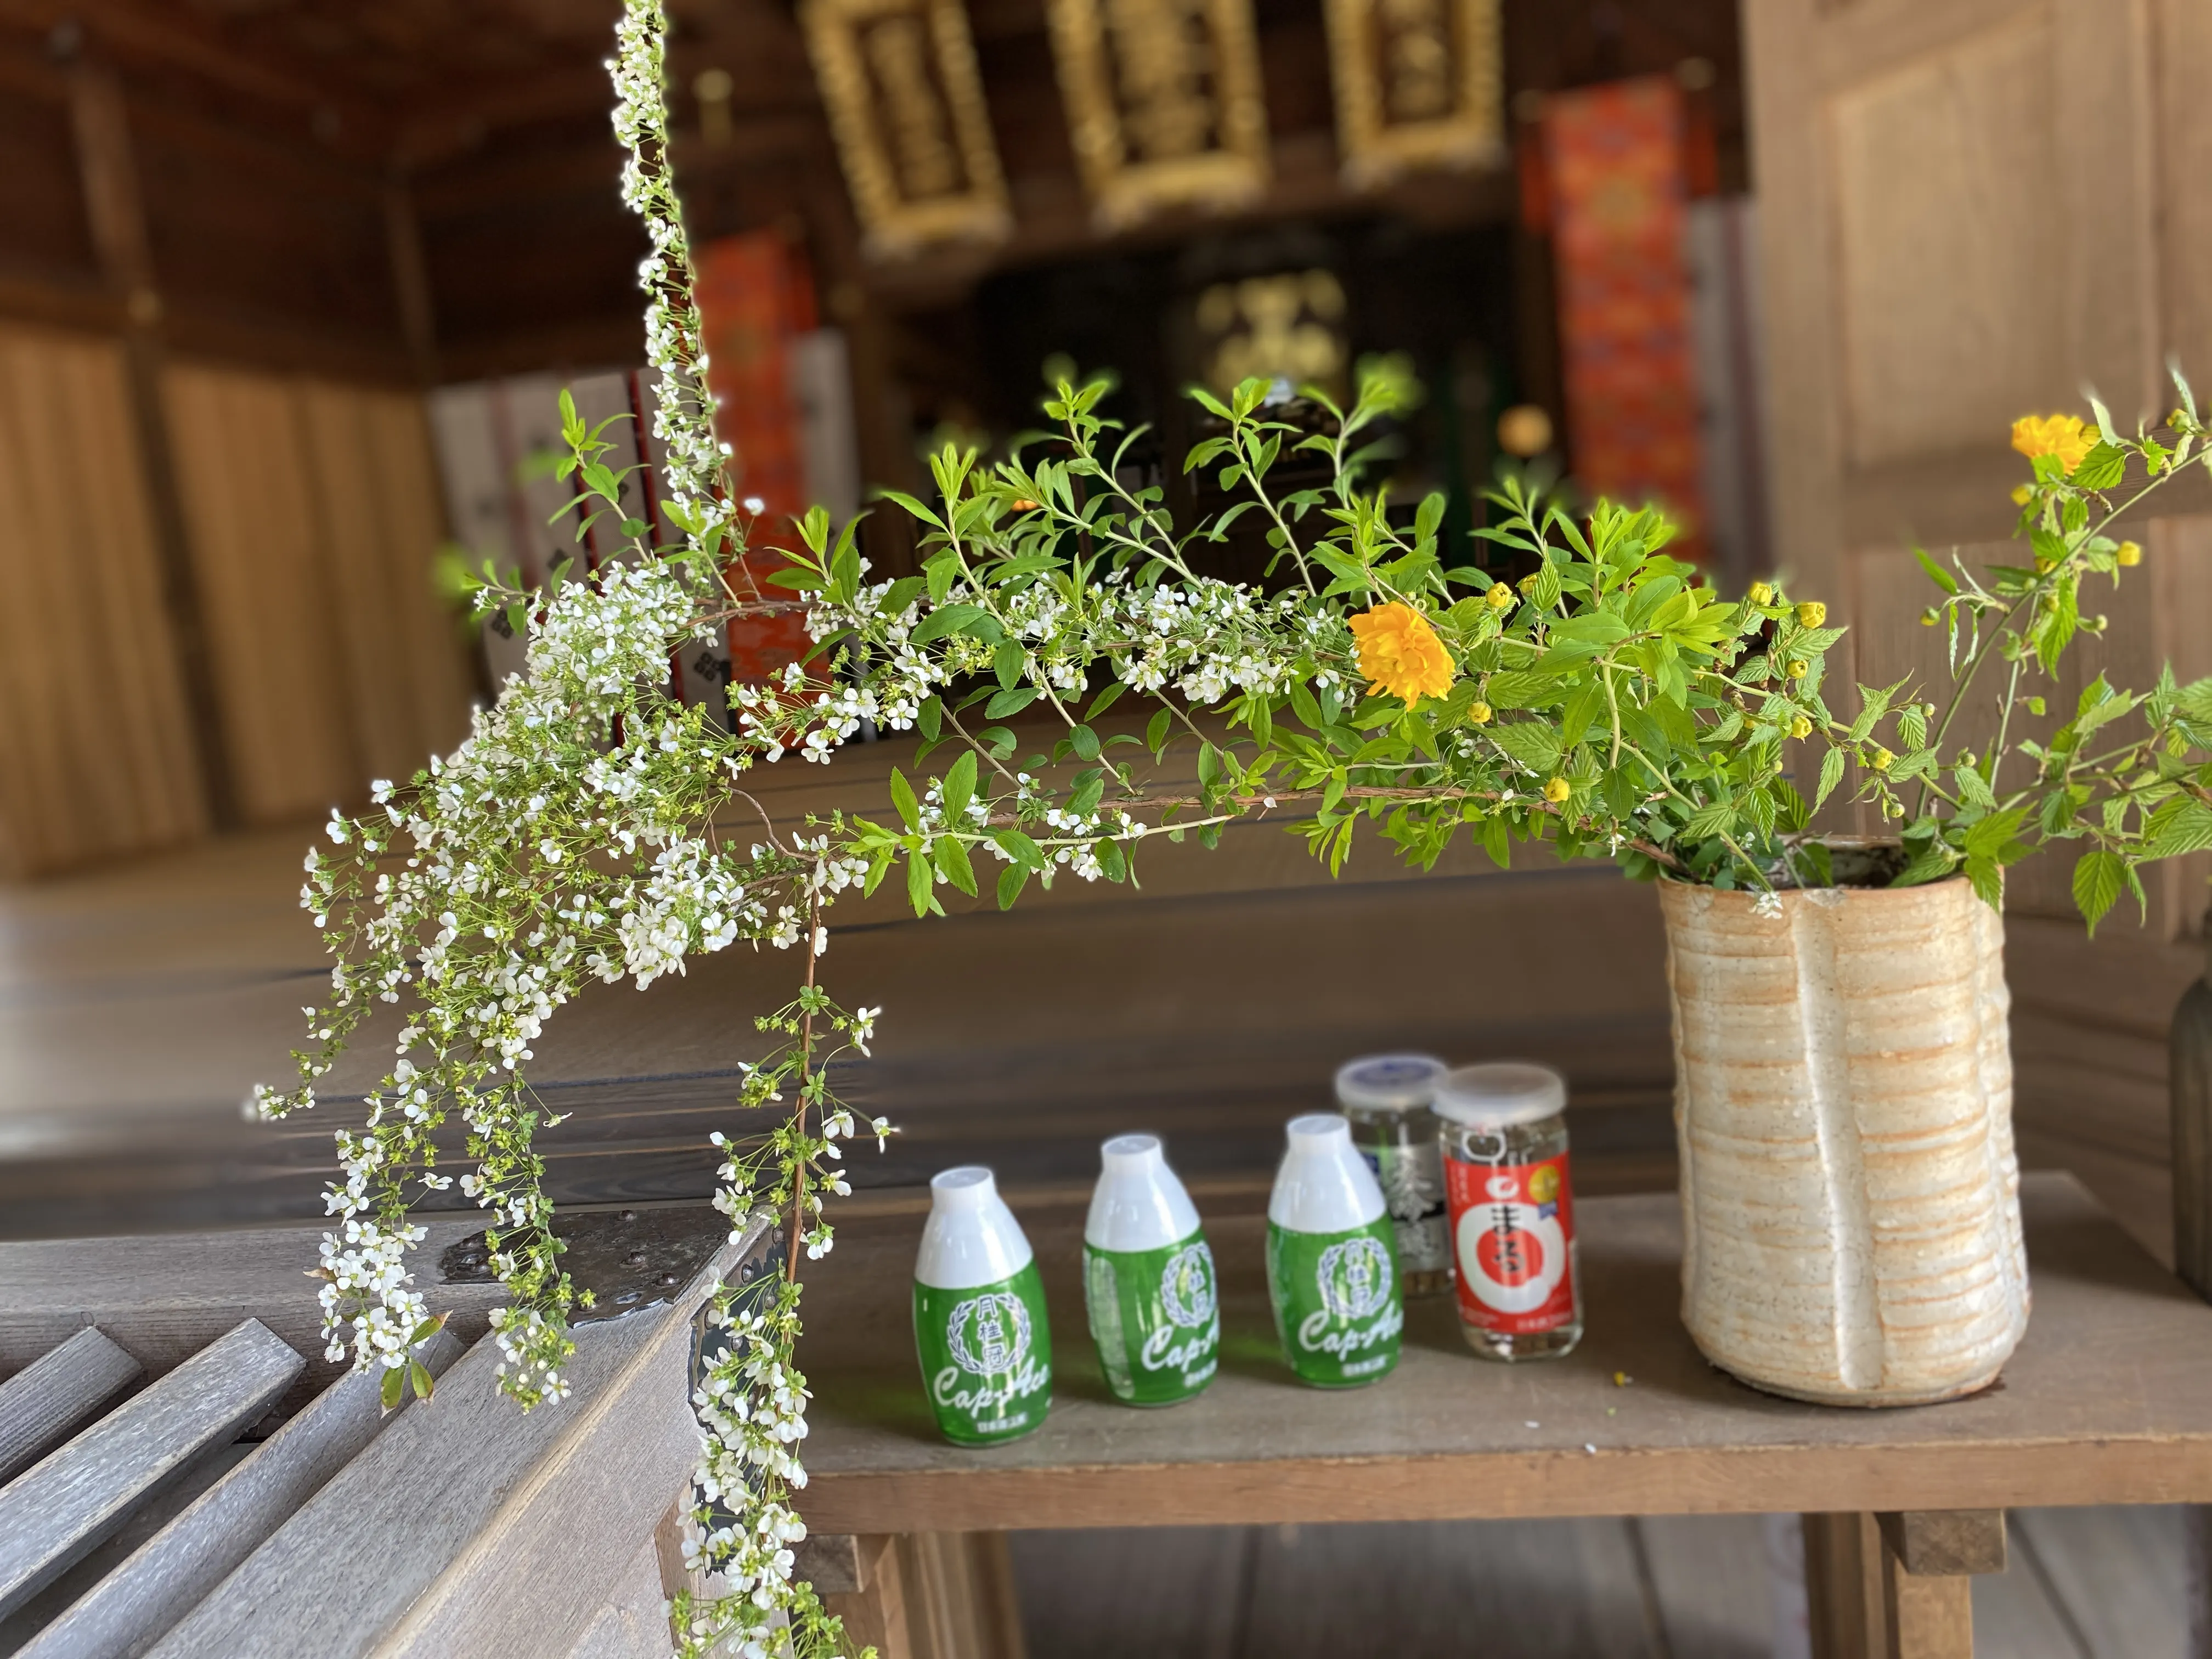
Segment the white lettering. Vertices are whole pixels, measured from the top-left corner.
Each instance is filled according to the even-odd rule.
[[[1050,1371],[1032,1360],[1025,1360],[1019,1370],[1005,1375],[1004,1385],[994,1388],[988,1381],[975,1389],[963,1389],[957,1386],[963,1374],[959,1367],[951,1364],[942,1369],[933,1381],[933,1395],[937,1404],[981,1416],[987,1407],[1003,1416],[1006,1406],[1050,1386]]]
[[[1297,1333],[1300,1347],[1310,1352],[1326,1352],[1341,1358],[1397,1335],[1403,1325],[1402,1310],[1394,1303],[1370,1323],[1334,1331],[1329,1328],[1337,1322],[1326,1309],[1316,1309],[1302,1322]]]
[[[1192,1335],[1188,1340],[1178,1343],[1174,1340],[1183,1334],[1175,1327],[1164,1325],[1156,1328],[1146,1340],[1139,1361],[1146,1370],[1185,1370],[1206,1355],[1218,1341],[1219,1327],[1218,1316],[1205,1332]]]

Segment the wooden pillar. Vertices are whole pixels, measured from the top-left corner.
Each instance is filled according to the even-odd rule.
[[[2170,1029],[2170,1105],[2174,1241],[2177,1273],[2202,1297],[2212,1301],[2212,915],[2205,920],[2208,974],[2189,988],[2176,1007]],[[2190,1659],[2212,1659],[2212,1506],[2196,1506],[2191,1510],[2185,1537],[2189,1574]]]
[[[2005,1571],[2004,1516],[2001,1510],[1812,1515],[1804,1516],[1808,1609],[1814,1659],[1973,1659],[1971,1577]]]
[[[88,225],[105,279],[124,303],[125,367],[139,455],[153,525],[166,618],[174,641],[203,787],[213,824],[225,830],[239,823],[236,793],[204,622],[204,610],[191,554],[162,394],[161,322],[164,308],[156,282],[123,94],[112,71],[95,61],[81,58],[70,67],[70,93],[73,134]]]
[[[851,1651],[873,1646],[881,1659],[1026,1659],[1012,1571],[1003,1534],[984,1532],[809,1538],[801,1547],[797,1570],[816,1585],[827,1610],[842,1620]]]
[[[387,250],[397,308],[410,361],[418,382],[426,387],[435,386],[439,378],[433,290],[410,185],[405,174],[396,170],[387,178],[381,194]]]

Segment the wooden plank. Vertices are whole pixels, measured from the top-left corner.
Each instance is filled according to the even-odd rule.
[[[1042,1431],[982,1455],[947,1446],[933,1434],[908,1353],[880,1334],[901,1328],[915,1223],[846,1225],[836,1253],[812,1271],[802,1362],[816,1395],[802,1512],[823,1531],[963,1526],[1041,1527],[1567,1515],[1754,1512],[1786,1507],[1990,1508],[2058,1498],[2079,1504],[2212,1500],[2212,1311],[2155,1266],[2069,1178],[2043,1174],[2022,1183],[2037,1312],[2001,1389],[1935,1411],[1835,1412],[1755,1395],[1707,1366],[1678,1323],[1678,1215],[1669,1195],[1591,1200],[1577,1215],[1590,1334],[1573,1356],[1540,1368],[1486,1366],[1468,1355],[1448,1304],[1413,1304],[1398,1370],[1356,1400],[1291,1385],[1276,1354],[1255,1218],[1214,1219],[1207,1229],[1221,1272],[1224,1365],[1206,1394],[1173,1412],[1133,1416],[1107,1395],[1085,1344],[1060,1344],[1054,1411]],[[1054,1326],[1081,1331],[1078,1207],[1029,1218]]]
[[[21,1659],[137,1659],[375,1437],[395,1416],[381,1408],[380,1372],[349,1372],[108,1574],[21,1651]],[[420,1352],[433,1376],[442,1376],[463,1352],[464,1345],[448,1330],[441,1330]],[[410,1391],[397,1410],[404,1411],[415,1403]]]
[[[204,1452],[228,1443],[275,1403],[305,1365],[300,1356],[258,1322],[250,1319],[0,1490],[0,1615],[11,1611],[120,1525],[135,1506]]]
[[[2201,978],[2185,993],[2173,1014],[2170,1042],[2170,1121],[2174,1249],[2177,1274],[2202,1297],[2212,1301],[2212,981]]]
[[[1807,1511],[1802,1517],[1811,1659],[1888,1659],[1879,1533],[1869,1513]]]
[[[88,1326],[0,1384],[0,1486],[4,1485],[73,1433],[141,1373],[139,1364],[94,1327]]]
[[[1882,1512],[1875,1517],[1887,1549],[1899,1559],[1906,1572],[1921,1577],[2002,1573],[2007,1566],[2005,1516],[2002,1510]]]
[[[849,1645],[855,1650],[876,1649],[880,1659],[915,1659],[913,1623],[909,1619],[905,1577],[896,1539],[884,1534],[858,1539],[863,1586],[854,1592],[823,1592],[825,1610],[842,1621]]]
[[[639,1545],[614,1587],[614,1595],[569,1652],[568,1659],[666,1659],[672,1646],[667,1597],[664,1595],[659,1554],[649,1537]]]
[[[1886,1550],[1883,1556],[1886,1630],[1889,1659],[1974,1659],[1972,1586],[1969,1577],[1920,1577],[1905,1572],[1895,1556]]]
[[[741,1255],[726,1245],[672,1303],[577,1328],[577,1350],[565,1370],[571,1395],[524,1415],[496,1389],[497,1344],[481,1341],[453,1368],[428,1410],[410,1411],[320,1490],[151,1651],[161,1659],[295,1659],[310,1632],[319,1656],[470,1654],[472,1659],[535,1659],[568,1651],[591,1626],[640,1543],[647,1541],[696,1458],[697,1429],[688,1403],[687,1362],[693,1314],[715,1278]],[[424,1504],[423,1470],[437,1469],[441,1500]],[[576,1516],[593,1518],[580,1534]]]
[[[210,1451],[190,1465],[176,1480],[141,1503],[115,1532],[52,1580],[15,1613],[0,1622],[0,1652],[14,1652],[51,1625],[255,1449],[255,1443],[240,1441]]]
[[[0,1280],[9,1287],[0,1310],[0,1365],[21,1365],[67,1336],[91,1307],[100,1309],[105,1332],[155,1376],[170,1370],[243,1320],[254,1317],[307,1358],[299,1406],[342,1375],[342,1367],[325,1359],[318,1283],[305,1275],[316,1261],[325,1227],[293,1225],[240,1231],[0,1243]],[[428,1237],[407,1259],[410,1268],[437,1310],[452,1312],[451,1326],[465,1342],[483,1334],[490,1310],[507,1299],[497,1284],[447,1282],[439,1266],[443,1250],[483,1226],[480,1212],[425,1218]]]
[[[1012,1570],[1005,1534],[994,1531],[957,1533],[934,1532],[908,1534],[896,1540],[915,1659],[1027,1659],[1016,1598]]]

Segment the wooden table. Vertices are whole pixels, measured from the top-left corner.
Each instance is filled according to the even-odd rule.
[[[1865,1412],[1809,1407],[1758,1394],[1706,1365],[1678,1322],[1676,1200],[1666,1194],[1592,1200],[1577,1210],[1589,1335],[1565,1361],[1507,1368],[1469,1355],[1448,1299],[1409,1307],[1401,1365],[1382,1384],[1341,1394],[1294,1382],[1276,1349],[1261,1273],[1262,1218],[1248,1213],[1209,1223],[1221,1277],[1224,1337],[1221,1375],[1201,1398],[1167,1411],[1133,1411],[1108,1396],[1085,1327],[1079,1270],[1081,1210],[1069,1205],[1023,1218],[1042,1265],[1055,1342],[1055,1405],[1041,1431],[1003,1448],[958,1449],[934,1435],[912,1355],[908,1283],[921,1212],[852,1224],[810,1278],[802,1360],[815,1394],[802,1510],[820,1535],[808,1560],[836,1609],[890,1658],[1014,1651],[1000,1533],[1024,1528],[1802,1510],[1807,1515],[1808,1583],[1820,1659],[1955,1659],[1972,1652],[1967,1572],[2002,1570],[2005,1506],[2212,1502],[2212,1310],[2138,1248],[2070,1176],[2044,1174],[2023,1187],[2035,1306],[2029,1334],[1996,1388],[1936,1408]]]

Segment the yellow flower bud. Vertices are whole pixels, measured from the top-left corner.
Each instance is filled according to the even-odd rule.
[[[1760,581],[1752,584],[1748,594],[1749,602],[1756,605],[1765,606],[1774,602],[1774,589],[1767,583]]]
[[[1796,606],[1796,618],[1802,627],[1816,629],[1823,625],[1826,615],[1825,605],[1820,602],[1804,602]]]
[[[1520,591],[1525,594],[1531,592],[1538,580],[1538,573],[1533,573],[1519,580],[1518,586]]]
[[[1543,793],[1547,801],[1555,804],[1565,802],[1571,793],[1571,786],[1563,776],[1553,775],[1545,785]]]
[[[1503,610],[1512,605],[1514,599],[1512,589],[1502,580],[1492,584],[1485,595],[1486,603],[1494,610]]]
[[[2025,506],[2033,499],[2034,493],[2031,486],[2023,483],[2014,487],[2010,493],[2010,498],[2015,505]]]
[[[2189,417],[2185,410],[2177,407],[2166,417],[2166,424],[2168,428],[2176,431],[2185,430]]]
[[[1803,679],[1809,672],[1809,664],[1802,659],[1792,659],[1787,665],[1788,677],[1794,679]]]
[[[2139,544],[2130,539],[2121,542],[2115,553],[2115,562],[2122,567],[2135,567],[2142,562],[2143,550]]]
[[[1923,611],[1920,617],[1921,625],[1928,627],[1935,627],[1940,620],[1938,611],[1934,607],[1929,607]]]
[[[1488,724],[1492,718],[1492,709],[1486,702],[1477,701],[1469,705],[1466,716],[1468,722],[1474,725]]]
[[[1895,758],[1893,753],[1885,747],[1876,744],[1870,751],[1868,763],[1875,771],[1886,770]]]
[[[1794,718],[1790,726],[1790,734],[1793,738],[1802,739],[1809,736],[1813,729],[1813,724],[1809,717],[1801,714]]]

